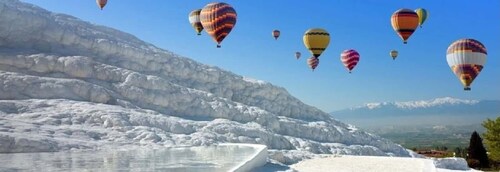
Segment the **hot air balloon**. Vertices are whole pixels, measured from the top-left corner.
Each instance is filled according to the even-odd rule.
[[[237,16],[236,12],[233,7],[226,3],[219,2],[217,3],[210,3],[205,6],[202,10],[200,15],[200,19],[203,27],[206,31],[217,43],[217,48],[221,48],[220,44],[229,33],[230,33],[232,29],[235,25],[237,20]]]
[[[350,73],[357,64],[359,61],[360,57],[359,53],[355,50],[354,49],[350,49],[348,50],[344,50],[341,54],[340,60],[348,70],[349,72]]]
[[[428,14],[426,10],[422,8],[419,8],[414,11],[417,13],[417,14],[419,18],[419,25],[421,28],[423,24],[427,18]]]
[[[319,58],[318,58],[314,56],[309,58],[308,57],[307,63],[312,70],[313,72],[315,69],[319,64]]]
[[[198,10],[193,10],[189,15],[189,21],[190,23],[197,33],[197,35],[201,35],[201,31],[203,30],[203,27],[201,23],[200,18],[201,9],[196,9]]]
[[[272,34],[275,39],[276,41],[280,35],[280,31],[278,30],[273,30]]]
[[[474,80],[482,70],[486,61],[487,53],[486,47],[480,42],[476,40],[472,39],[461,39],[454,42],[448,47],[446,56],[448,64],[452,70],[464,86],[464,90],[471,90],[470,86]]]
[[[393,59],[394,61],[396,59],[398,55],[398,51],[394,50],[391,50],[390,53],[390,55]]]
[[[414,32],[418,26],[419,19],[418,15],[414,11],[407,9],[401,9],[395,12],[394,12],[391,18],[391,23],[393,28],[402,39],[405,45],[406,43],[407,45],[407,41],[409,38]]]
[[[330,36],[328,32],[326,30],[318,28],[313,28],[315,29],[310,29],[306,31],[303,37],[303,41],[306,48],[310,51],[313,56],[318,58],[322,53],[328,46],[330,41]]]
[[[107,3],[107,0],[96,0],[96,2],[100,9],[102,10]]]
[[[297,60],[298,59],[301,57],[301,53],[299,52],[295,52],[295,56]]]

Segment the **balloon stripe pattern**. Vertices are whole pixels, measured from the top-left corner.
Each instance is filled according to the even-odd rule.
[[[350,50],[346,50],[341,53],[341,58],[340,58],[345,67],[348,69],[349,73],[351,73],[351,72],[356,65],[358,64],[360,57],[359,53],[355,50],[351,49]]]
[[[487,52],[486,48],[483,44],[476,40],[472,39],[461,39],[456,41],[450,45],[447,51],[447,62],[451,69],[458,78],[463,85],[465,90],[470,90],[470,86],[475,79],[479,74],[483,68],[487,58]]]
[[[391,18],[391,23],[393,28],[402,39],[405,44],[406,44],[409,38],[414,32],[418,26],[419,24],[419,19],[418,15],[414,11],[407,9],[401,9],[395,12],[394,12]]]
[[[314,71],[315,69],[319,64],[319,58],[318,58],[314,56],[309,58],[308,57],[307,63],[312,70]]]
[[[198,35],[201,35],[202,29],[203,31],[203,26],[202,26],[200,18],[200,14],[202,9],[198,9],[193,11],[189,14],[189,21],[191,24],[193,28],[194,28]]]
[[[202,25],[206,31],[214,40],[220,48],[220,44],[224,39],[231,31],[236,24],[237,14],[233,7],[228,4],[220,2],[222,3],[211,3],[206,5],[201,11],[200,18]]]
[[[318,28],[313,28],[315,29],[310,29],[306,31],[303,37],[303,40],[304,44],[314,57],[319,57],[322,53],[328,46],[330,41],[330,35],[326,30]]]
[[[107,3],[107,0],[96,0],[96,2],[100,9],[102,10]]]

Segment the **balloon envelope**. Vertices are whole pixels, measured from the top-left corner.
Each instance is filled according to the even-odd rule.
[[[198,35],[201,35],[201,31],[203,30],[203,27],[200,20],[200,14],[202,9],[196,9],[198,10],[193,10],[189,15],[189,21],[193,28],[194,28]]]
[[[307,63],[310,68],[314,71],[315,69],[319,64],[319,60],[318,58],[313,56],[313,57],[308,58]]]
[[[398,55],[398,51],[394,50],[393,49],[390,53],[390,55],[393,59],[394,61],[396,59]]]
[[[278,38],[280,35],[280,31],[278,30],[273,30],[272,34],[275,39],[279,39]]]
[[[296,52],[295,55],[296,59],[299,59],[301,57],[301,53],[300,52]]]
[[[330,41],[330,37],[329,33],[325,30],[320,28],[313,28],[315,29],[310,29],[306,31],[303,37],[303,42],[306,47],[311,53],[314,57],[319,57],[328,46]]]
[[[426,21],[428,14],[426,10],[422,8],[419,8],[414,11],[417,13],[417,14],[419,18],[419,26],[422,27],[423,23]]]
[[[476,40],[472,39],[461,39],[454,42],[448,47],[446,56],[448,64],[452,70],[458,78],[463,85],[465,90],[470,90],[470,86],[474,80],[479,74],[483,68],[485,63],[486,63],[487,53],[486,47],[480,42]]]
[[[226,3],[219,2],[221,3],[210,3],[205,6],[201,11],[200,18],[202,25],[205,30],[214,40],[218,44],[217,47],[220,47],[221,42],[227,37],[235,25],[237,20],[237,16],[236,12],[233,7]]]
[[[349,74],[358,63],[360,58],[360,57],[359,53],[355,50],[354,49],[350,49],[348,50],[344,50],[341,54],[340,60],[348,70],[349,72]]]
[[[102,10],[107,3],[107,0],[96,0],[96,2],[100,9]]]
[[[406,45],[408,38],[414,33],[414,32],[418,26],[419,20],[418,14],[413,11],[408,9],[400,9],[393,13],[392,17],[391,18],[391,23],[393,28],[396,32],[401,38]]]

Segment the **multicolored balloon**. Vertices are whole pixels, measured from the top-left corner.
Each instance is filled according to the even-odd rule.
[[[295,52],[295,56],[297,60],[301,57],[301,53],[299,52]]]
[[[396,59],[398,55],[398,51],[394,50],[391,50],[390,53],[390,55],[393,59],[394,61]]]
[[[201,33],[203,29],[203,27],[200,20],[200,14],[202,9],[196,9],[198,10],[193,10],[189,15],[189,21],[190,23],[197,33],[197,35],[201,35]]]
[[[202,10],[200,15],[200,19],[203,27],[208,34],[217,42],[217,48],[220,48],[221,43],[224,39],[231,31],[235,25],[237,20],[237,14],[233,7],[226,3],[218,2],[220,3],[210,3],[205,6]]]
[[[96,2],[99,8],[102,10],[107,3],[107,0],[96,0]]]
[[[417,13],[417,14],[419,18],[419,23],[420,29],[425,21],[426,21],[428,14],[426,10],[422,8],[419,8],[414,11]]]
[[[318,58],[328,46],[330,41],[330,37],[329,33],[325,30],[320,28],[314,28],[306,31],[303,37],[303,42],[306,47],[311,53],[313,56]]]
[[[275,39],[276,41],[280,35],[280,31],[278,30],[273,30],[272,34]]]
[[[393,28],[402,39],[405,45],[406,43],[407,45],[407,41],[409,38],[414,32],[418,26],[419,24],[419,19],[418,15],[414,11],[407,9],[400,9],[393,13],[392,17],[391,18],[391,23]]]
[[[351,73],[354,67],[358,64],[360,57],[359,53],[355,50],[354,49],[350,49],[348,50],[344,50],[341,54],[340,61],[341,59],[341,61],[348,70],[350,74]]]
[[[471,90],[470,86],[474,80],[479,74],[483,68],[485,63],[486,63],[487,53],[486,47],[480,42],[476,40],[472,39],[461,39],[454,42],[448,47],[446,56],[448,64],[452,70],[464,86],[464,90]]]
[[[309,58],[308,57],[307,63],[312,70],[313,72],[315,69],[319,64],[319,58],[314,56]]]

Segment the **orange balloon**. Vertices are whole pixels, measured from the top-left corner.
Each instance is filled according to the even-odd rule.
[[[405,45],[407,41],[417,28],[419,24],[419,19],[418,14],[413,11],[414,10],[406,9],[401,9],[395,12],[394,12],[391,18],[391,23],[393,28],[396,32],[402,39]]]

